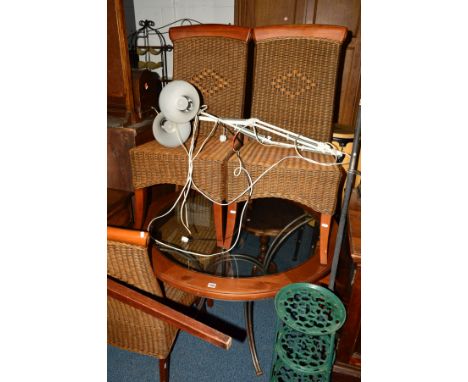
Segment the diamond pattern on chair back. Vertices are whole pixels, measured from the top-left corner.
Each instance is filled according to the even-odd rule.
[[[329,141],[332,136],[332,122],[336,83],[341,41],[321,37],[304,36],[303,32],[310,27],[316,30],[321,26],[313,25],[309,25],[298,28],[291,28],[285,36],[280,36],[284,31],[285,26],[280,27],[275,37],[274,27],[270,27],[272,31],[267,38],[263,38],[255,42],[253,95],[251,116],[265,121],[316,140]]]
[[[194,85],[200,92],[202,97],[202,103],[208,106],[207,112],[220,117],[243,118],[247,67],[248,42],[250,34],[249,28],[225,25],[197,25],[171,28],[171,37],[174,47],[174,54],[173,58],[174,66],[174,79],[187,81]],[[210,130],[213,124],[202,123],[201,131],[206,131],[207,126]],[[180,30],[184,32],[182,36],[179,32]],[[233,36],[233,31],[239,35]]]

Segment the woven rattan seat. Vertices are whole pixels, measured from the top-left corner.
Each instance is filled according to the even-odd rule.
[[[340,183],[341,173],[338,167],[334,166],[325,167],[296,158],[294,159],[287,159],[283,161],[259,180],[254,187],[252,198],[273,197],[281,198],[295,201],[307,206],[320,213],[332,214],[335,210],[338,188]],[[254,180],[266,170],[280,159],[288,155],[296,156],[294,150],[278,147],[264,147],[255,142],[249,141],[241,149],[242,160]],[[232,176],[229,180],[228,200],[232,200],[242,193],[249,185],[247,178],[242,176],[236,177]],[[304,153],[304,157],[331,164],[335,159],[329,156],[313,153]],[[233,174],[238,165],[236,158],[231,158],[228,163],[227,174]],[[240,200],[248,198],[246,193]]]
[[[173,148],[164,147],[156,141],[152,141],[135,148],[131,151],[132,176],[134,188],[138,189],[164,183],[173,184],[183,186],[187,180],[188,163],[187,154],[181,146]],[[207,142],[194,161],[193,181],[198,188],[209,195],[216,201],[221,202],[226,198],[226,189],[224,181],[227,161],[232,154],[231,144],[228,142],[221,143],[216,137],[211,137]],[[202,143],[198,138],[194,152],[196,153]]]
[[[285,25],[255,28],[253,34],[255,43],[251,116],[291,131],[319,141],[330,141],[332,136],[332,122],[337,74],[341,47],[346,35],[346,28],[342,27],[315,25]],[[328,232],[332,215],[335,210],[341,175],[340,169],[335,166],[321,166],[298,159],[287,159],[275,167],[254,186],[252,198],[269,197],[277,197],[298,202],[321,213],[321,263],[327,263]],[[252,139],[241,148],[240,155],[244,165],[254,179],[272,165],[285,156],[297,156],[295,150],[262,145]],[[234,176],[234,170],[238,165],[237,157],[229,159],[227,175],[228,200],[233,200],[248,186],[244,178]],[[302,155],[318,161],[330,163],[336,159],[323,155],[306,153]],[[238,200],[246,200],[247,195]]]
[[[170,29],[170,36],[174,46],[174,79],[188,81],[198,89],[201,95],[202,103],[207,105],[209,112],[221,117],[240,118],[244,117],[244,103],[247,69],[248,42],[250,38],[250,29],[231,25],[218,25],[212,24],[175,27]],[[187,155],[183,147],[167,148],[154,141],[141,146],[138,146],[130,151],[130,157],[133,176],[133,184],[136,193],[141,192],[144,187],[165,183],[184,185],[187,177]],[[225,167],[227,159],[233,153],[228,144],[221,144],[217,138],[222,129],[219,129],[200,154],[195,163],[193,177],[196,185],[215,200],[221,202],[226,198],[225,179]],[[214,125],[201,121],[196,144],[201,144]],[[144,219],[141,213],[143,206],[139,205],[139,200],[144,200],[144,197],[137,197],[135,217],[137,227],[141,227]]]

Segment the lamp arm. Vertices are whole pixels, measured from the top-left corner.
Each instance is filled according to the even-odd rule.
[[[224,124],[252,138],[257,139],[266,144],[290,148],[297,148],[301,150],[314,152],[341,157],[343,154],[341,151],[331,148],[329,144],[313,140],[309,138],[281,128],[277,126],[270,124],[255,118],[245,119],[223,119],[212,115],[203,111],[199,111],[199,117],[201,121],[215,122]],[[291,144],[273,141],[270,136],[266,137],[258,134],[249,128],[257,128],[284,138],[295,143]]]

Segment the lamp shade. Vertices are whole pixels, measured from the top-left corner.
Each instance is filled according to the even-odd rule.
[[[198,112],[200,107],[200,97],[195,87],[186,81],[179,80],[175,80],[168,83],[161,91],[159,99],[159,106],[162,112],[168,121],[179,123],[183,123],[188,122],[194,118]]]
[[[153,122],[152,128],[155,139],[162,145],[168,147],[175,147],[179,146],[186,141],[190,134],[191,130],[191,126],[190,122],[181,123],[177,123],[168,120],[162,112],[156,116]]]

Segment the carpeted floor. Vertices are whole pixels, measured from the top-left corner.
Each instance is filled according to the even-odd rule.
[[[226,351],[209,344],[184,332],[180,332],[171,354],[170,377],[170,382],[227,382],[261,382],[268,381],[272,360],[276,320],[276,316],[272,299],[254,302],[254,332],[258,355],[264,374],[260,376],[256,376],[253,366],[247,340],[242,341],[233,339],[232,348]],[[142,382],[154,382],[159,381],[158,363],[154,358],[133,353],[108,345],[107,355],[108,381],[113,382],[135,381]],[[308,225],[305,230],[297,262],[291,262],[295,244],[295,234],[288,240],[278,252],[274,260],[277,264],[279,270],[299,264],[309,255],[314,231]],[[245,329],[244,316],[244,304],[240,302],[215,301],[214,306],[208,309],[208,313],[243,330]],[[239,253],[258,254],[258,238],[245,234],[238,249],[232,252]]]

